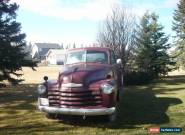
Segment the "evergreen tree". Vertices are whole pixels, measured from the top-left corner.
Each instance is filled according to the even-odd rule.
[[[25,38],[26,35],[23,33],[21,33],[21,24],[17,22],[16,21],[16,10],[18,9],[18,5],[15,3],[10,3],[9,0],[4,0],[0,2],[0,81],[5,80],[7,80],[11,82],[17,82],[22,81],[14,78],[14,77],[18,77],[22,75],[22,74],[15,73],[17,72],[15,71],[22,70],[22,66],[28,66],[33,68],[33,70],[35,65],[36,67],[36,63],[26,58],[28,54],[26,53],[25,53],[24,49],[26,45]]]
[[[185,68],[185,0],[180,0],[179,4],[177,4],[177,10],[175,10],[173,18],[174,19],[173,23],[173,27],[172,28],[176,33],[176,40],[177,38],[176,46],[177,44],[175,52],[176,56],[178,56],[177,58],[177,62],[179,66],[184,66]]]
[[[151,76],[155,78],[162,74],[166,74],[170,69],[168,68],[169,64],[171,64],[170,60],[170,56],[168,55],[167,50],[169,49],[168,38],[163,31],[163,26],[158,23],[158,16],[154,13],[150,13],[146,12],[144,16],[142,17],[140,26],[140,30],[138,31],[137,40],[137,44],[138,46],[137,51],[136,62],[138,66],[138,70],[142,72],[148,73]]]

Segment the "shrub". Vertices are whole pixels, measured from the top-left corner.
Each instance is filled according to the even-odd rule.
[[[124,84],[127,85],[134,85],[145,84],[151,82],[154,78],[149,74],[145,72],[138,72],[132,71],[134,72],[128,72],[124,74]]]

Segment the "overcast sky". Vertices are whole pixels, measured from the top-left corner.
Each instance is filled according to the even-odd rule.
[[[176,9],[179,0],[12,0],[13,2],[17,2],[20,6],[18,13],[17,19],[22,25],[22,31],[27,34],[26,41],[39,42],[53,42],[62,43],[66,44],[66,43],[89,44],[96,42],[96,37],[100,23],[102,22],[110,11],[112,6],[116,4],[122,5],[130,10],[135,13],[138,17],[143,15],[143,13],[147,10],[156,12],[160,17],[160,22],[165,28],[165,32],[168,34],[172,34],[171,28],[174,9]]]

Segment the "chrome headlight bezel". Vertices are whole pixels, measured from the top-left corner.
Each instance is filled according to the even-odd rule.
[[[41,84],[42,85],[38,85],[37,90],[38,94],[41,95],[45,93],[46,93],[46,91],[47,89],[45,85]]]
[[[110,94],[114,91],[115,87],[113,85],[106,83],[101,85],[101,90],[102,88],[103,93],[108,94]]]

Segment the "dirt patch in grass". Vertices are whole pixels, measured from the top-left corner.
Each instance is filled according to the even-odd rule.
[[[21,73],[25,74],[20,78],[25,79],[25,81],[21,83],[30,84],[35,84],[43,82],[43,78],[44,76],[48,76],[50,80],[51,79],[57,79],[60,69],[61,66],[45,66],[41,67],[37,67],[36,70],[37,71],[33,71],[31,68],[25,67],[24,67]]]

